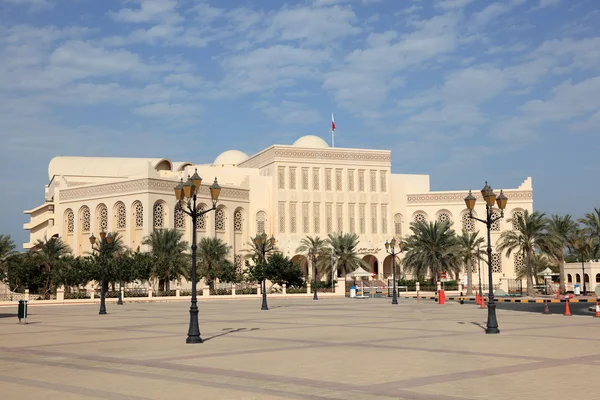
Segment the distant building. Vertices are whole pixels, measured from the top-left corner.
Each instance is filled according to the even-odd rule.
[[[55,157],[49,164],[49,182],[45,189],[45,204],[24,212],[32,218],[23,228],[30,231],[30,238],[23,248],[31,248],[36,240],[58,235],[68,243],[78,256],[90,251],[89,235],[103,230],[119,232],[128,246],[134,249],[141,245],[143,238],[155,229],[170,228],[181,230],[188,241],[191,237],[191,220],[177,208],[173,189],[180,179],[185,179],[197,169],[203,181],[198,197],[202,208],[211,204],[208,188],[216,177],[223,188],[216,212],[208,213],[195,227],[199,237],[219,237],[232,246],[234,261],[240,263],[248,242],[257,232],[275,236],[280,250],[302,266],[305,274],[311,275],[305,257],[294,252],[305,235],[325,237],[332,232],[356,232],[360,237],[360,253],[380,280],[391,276],[391,256],[385,253],[384,241],[410,234],[409,223],[415,221],[453,221],[458,232],[463,229],[485,233],[485,226],[469,219],[463,200],[469,190],[430,192],[429,175],[391,174],[390,150],[330,148],[324,140],[315,136],[303,136],[291,145],[273,145],[250,157],[241,151],[231,150],[220,154],[212,164],[199,165],[156,158]],[[515,229],[507,219],[526,210],[532,211],[532,181],[528,178],[517,188],[503,190],[509,200],[504,219],[494,222],[492,237],[494,243],[503,230]],[[519,254],[509,258],[493,252],[494,280],[514,278],[514,267],[524,262]],[[485,206],[478,187],[472,193],[479,198],[474,213],[480,217],[485,214]]]

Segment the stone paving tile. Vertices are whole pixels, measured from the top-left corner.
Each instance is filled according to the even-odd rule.
[[[577,387],[576,395],[586,395],[591,371],[600,361],[600,351],[595,344],[600,322],[594,318],[549,316],[499,309],[500,336],[483,334],[487,311],[456,303],[441,305],[432,302],[405,300],[393,307],[387,299],[352,300],[348,299],[324,299],[314,302],[310,299],[269,299],[270,311],[260,311],[260,302],[254,299],[246,301],[205,301],[200,304],[200,326],[205,343],[200,345],[185,345],[189,303],[129,303],[121,307],[110,305],[108,315],[97,316],[97,305],[30,307],[30,325],[18,325],[15,318],[0,318],[0,382],[8,398],[92,399],[168,399],[194,397],[212,399],[385,399],[450,400],[490,398],[490,393],[473,391],[473,386],[493,390],[493,398],[563,398],[569,394],[568,384]],[[560,375],[563,370],[579,372]]]

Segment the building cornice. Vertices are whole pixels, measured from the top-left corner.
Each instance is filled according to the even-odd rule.
[[[371,150],[355,149],[333,148],[320,149],[308,148],[299,148],[292,146],[283,146],[275,145],[251,157],[247,160],[239,164],[240,167],[251,168],[260,168],[278,161],[304,161],[310,163],[317,161],[328,163],[346,162],[355,163],[363,165],[368,164],[377,164],[381,166],[390,166],[391,160],[391,152],[388,150]]]
[[[464,202],[464,199],[467,195],[467,191],[463,192],[440,192],[421,194],[411,194],[407,195],[407,203],[410,204],[437,203],[458,202]],[[509,204],[511,201],[531,201],[533,198],[533,191],[505,190],[504,193],[507,196]],[[483,202],[483,198],[480,193],[474,193],[473,194],[476,198],[478,202]]]
[[[142,178],[133,180],[101,184],[96,184],[83,187],[77,187],[64,189],[60,190],[60,201],[66,201],[77,200],[101,197],[109,197],[117,195],[134,193],[161,192],[167,193],[174,196],[174,188],[179,182],[175,180],[153,179]],[[220,199],[242,200],[249,201],[249,190],[233,188],[223,187],[220,195]],[[210,197],[209,185],[202,185],[198,193],[199,197]]]

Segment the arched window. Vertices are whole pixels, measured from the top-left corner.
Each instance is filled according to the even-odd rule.
[[[160,229],[165,227],[165,219],[164,221],[165,213],[165,208],[163,203],[159,201],[158,201],[154,204],[153,211],[153,225],[154,229]]]
[[[513,229],[514,231],[519,230],[518,227],[518,221],[523,218],[524,218],[524,214],[523,210],[517,210],[513,211],[511,220]]]
[[[217,231],[221,231],[221,232],[225,231],[226,222],[225,221],[225,212],[223,207],[217,209],[215,212],[215,230]]]
[[[234,231],[237,232],[242,232],[243,226],[243,214],[241,209],[237,209],[234,213]]]
[[[470,219],[470,215],[468,211],[464,211],[461,218],[462,225],[462,229],[467,232],[475,232],[476,229],[475,224],[475,220],[471,218]]]
[[[83,206],[80,210],[80,232],[85,233],[89,233],[91,229],[91,214],[89,209],[87,206]]]
[[[203,215],[197,218],[196,223],[196,230],[200,230],[202,231],[206,230],[206,214]],[[201,204],[197,206],[197,210],[201,212],[205,211],[208,207],[204,204]]]
[[[568,283],[572,283],[573,279],[572,280],[572,276],[573,275],[569,274],[568,273],[567,278]],[[597,280],[599,276],[600,278],[600,274],[597,275]]]
[[[413,222],[419,223],[417,222],[427,223],[428,219],[427,220],[427,215],[423,212],[418,212],[413,215]]]
[[[576,283],[581,283],[581,278],[580,274],[576,274]]]
[[[174,209],[174,225],[175,229],[185,229],[186,225],[186,215],[184,212],[180,203],[177,203]]]
[[[136,202],[134,205],[135,225],[136,228],[143,228],[144,221],[143,212],[143,206],[141,202]]]
[[[600,274],[596,274],[596,283],[600,283]]]
[[[260,234],[265,233],[267,214],[263,211],[259,211],[256,215],[256,219],[257,233]]]
[[[402,226],[403,218],[402,214],[399,213],[394,215],[394,231],[395,235],[401,237],[402,235]]]
[[[96,214],[97,224],[97,231],[99,232],[104,231],[108,231],[108,213],[106,205],[102,204],[100,204],[97,208]]]
[[[65,221],[66,233],[69,234],[73,234],[74,232],[74,213],[71,209],[67,209],[65,212]]]
[[[115,206],[113,226],[115,226],[117,230],[124,230],[126,227],[126,209],[124,203],[120,202],[118,202]]]
[[[584,281],[585,283],[589,283],[589,276],[590,275],[586,274],[584,276]]]
[[[514,255],[514,268],[516,273],[519,274],[519,272],[524,271],[525,266],[524,265],[524,258],[522,253],[518,253]]]
[[[493,253],[492,256],[492,272],[495,273],[501,273],[502,271],[502,265],[501,254],[497,253]]]
[[[450,223],[452,222],[452,218],[450,212],[446,210],[441,210],[443,211],[438,212],[437,217],[438,218],[436,218],[438,222],[443,222]]]

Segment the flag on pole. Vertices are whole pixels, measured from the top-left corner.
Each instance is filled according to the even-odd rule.
[[[335,131],[336,125],[335,127],[334,115],[332,112],[332,131]]]

